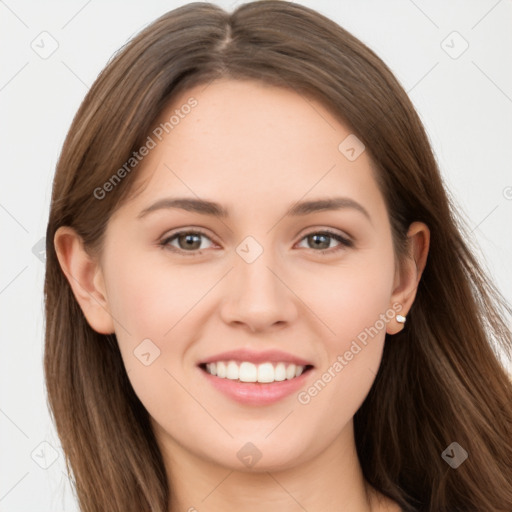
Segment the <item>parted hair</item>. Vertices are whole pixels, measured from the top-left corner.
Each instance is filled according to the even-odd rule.
[[[501,353],[511,359],[510,307],[480,265],[467,237],[464,219],[446,190],[425,130],[408,96],[389,68],[372,50],[338,24],[310,8],[285,1],[263,0],[243,4],[230,13],[211,3],[193,2],[166,13],[135,36],[110,60],[87,93],[69,129],[55,172],[46,240],[44,368],[49,407],[66,457],[66,466],[82,512],[167,512],[172,491],[147,413],[128,380],[115,335],[100,334],[90,327],[58,262],[53,238],[60,225],[74,228],[91,254],[101,252],[105,228],[113,212],[129,197],[136,169],[100,201],[93,192],[114,174],[144,142],[164,108],[178,93],[219,78],[261,81],[319,100],[364,143],[376,172],[376,178],[387,207],[397,258],[406,254],[408,225],[417,220],[426,223],[431,233],[429,256],[404,331],[386,338],[381,365],[371,389],[354,418],[356,448],[366,481],[409,512],[511,512],[512,504],[512,385],[499,358]],[[440,454],[455,440],[470,454],[457,469],[452,469]]]

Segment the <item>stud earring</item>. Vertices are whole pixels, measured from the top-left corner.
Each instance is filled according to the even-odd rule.
[[[405,324],[406,320],[406,317],[402,315],[398,314],[396,316],[396,321],[400,323]]]

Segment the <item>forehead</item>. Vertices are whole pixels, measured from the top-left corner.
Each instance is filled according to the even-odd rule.
[[[372,163],[365,150],[354,160],[349,160],[339,148],[348,137],[353,137],[350,128],[330,113],[328,108],[318,101],[287,89],[258,82],[223,79],[188,89],[175,96],[156,121],[150,134],[155,144],[137,170],[136,181],[143,184],[143,192],[136,197],[138,203],[169,193],[209,198],[227,204],[243,200],[245,209],[252,208],[253,212],[277,203],[296,201],[307,195],[311,197],[341,195],[358,196],[359,200],[375,201],[379,192],[373,176]]]

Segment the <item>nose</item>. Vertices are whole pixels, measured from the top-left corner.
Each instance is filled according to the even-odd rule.
[[[225,285],[225,299],[221,308],[222,319],[228,324],[242,326],[254,333],[282,328],[295,320],[298,314],[297,301],[299,300],[293,292],[291,285],[286,282],[286,274],[277,263],[277,259],[271,256],[271,250],[265,250],[253,263],[248,263],[241,258],[236,257],[234,268],[230,273]]]

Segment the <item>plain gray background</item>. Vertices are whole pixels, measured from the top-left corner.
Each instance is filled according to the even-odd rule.
[[[45,234],[53,175],[64,137],[84,95],[112,54],[138,31],[164,13],[187,2],[147,0],[143,2],[84,0],[40,2],[8,0],[0,2],[0,39],[3,50],[0,65],[1,155],[0,217],[2,233],[0,277],[1,344],[0,381],[0,512],[78,511],[65,472],[63,455],[47,410],[42,368],[44,255],[40,249]],[[512,98],[512,29],[512,4],[511,0],[449,1],[398,0],[394,1],[296,1],[313,8],[339,23],[369,46],[389,65],[412,99],[426,127],[447,185],[465,215],[474,241],[480,248],[478,255],[507,299],[512,303]],[[227,0],[214,3],[231,10],[241,2]]]

